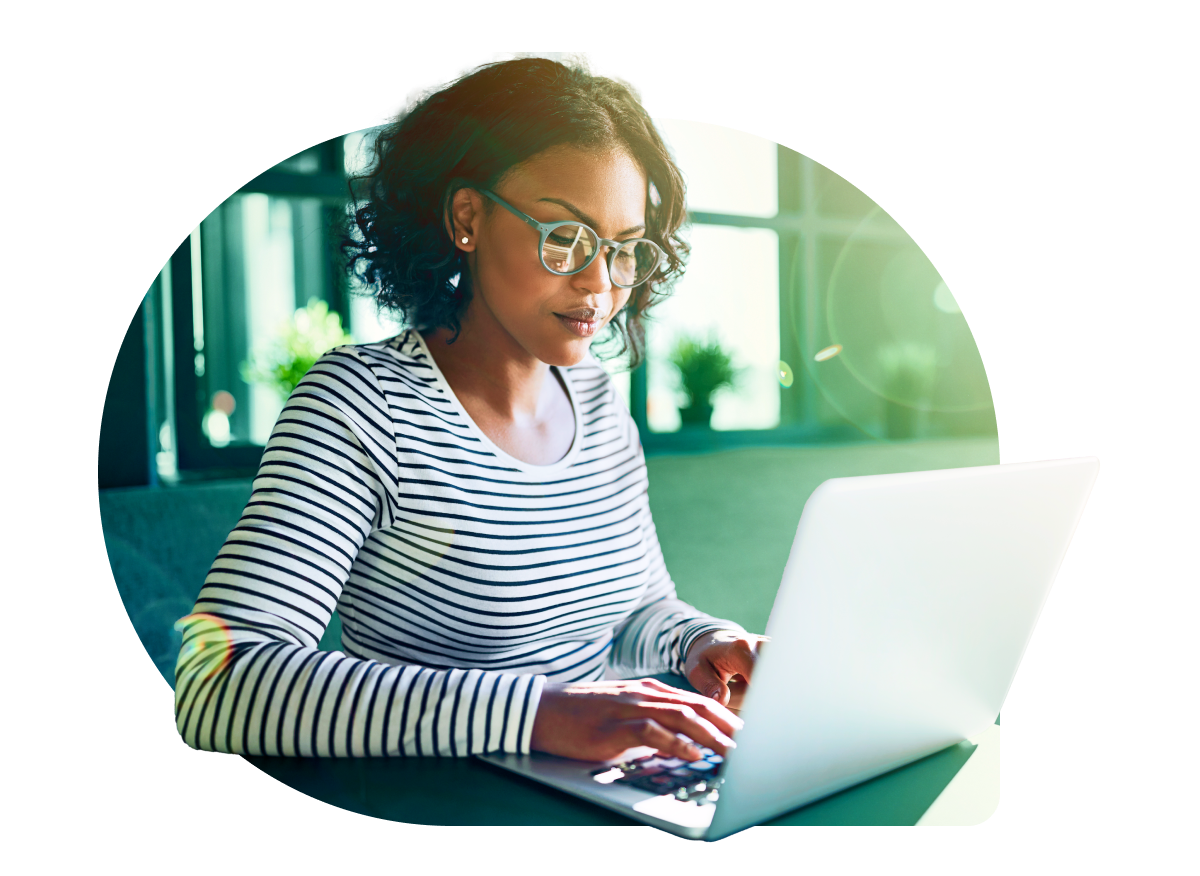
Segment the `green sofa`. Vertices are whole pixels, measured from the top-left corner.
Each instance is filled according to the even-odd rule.
[[[816,486],[829,477],[990,464],[998,462],[996,439],[981,438],[902,443],[869,443],[828,446],[738,449],[700,455],[655,456],[648,460],[651,504],[664,554],[681,598],[714,615],[734,620],[752,631],[763,631],[804,503]],[[127,488],[100,491],[100,507],[105,539],[116,585],[138,637],[169,684],[180,642],[173,621],[189,612],[211,562],[250,495],[250,480],[231,480],[163,488]],[[320,647],[338,649],[340,624],[336,615]]]

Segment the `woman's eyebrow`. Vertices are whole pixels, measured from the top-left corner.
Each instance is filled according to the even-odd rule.
[[[573,214],[580,220],[594,229],[600,224],[597,221],[588,216],[573,205],[565,200],[554,198],[541,198],[538,202],[547,202],[556,204],[563,207]],[[616,233],[615,237],[645,230],[646,225],[640,224]]]

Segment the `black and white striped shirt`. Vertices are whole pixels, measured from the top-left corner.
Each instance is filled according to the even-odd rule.
[[[526,753],[543,684],[602,678],[610,666],[616,676],[680,670],[687,649],[699,634],[738,625],[706,616],[679,600],[663,562],[648,504],[646,470],[636,427],[604,371],[591,358],[560,371],[575,413],[575,439],[565,458],[550,466],[529,465],[502,452],[472,422],[441,374],[418,333],[410,331],[383,343],[335,348],[319,360],[288,400],[267,445],[249,502],[212,566],[193,612],[181,622],[185,639],[176,670],[176,724],[186,743],[196,748],[252,754],[301,756],[460,755],[494,751]],[[342,653],[316,649],[336,606],[342,618]]]

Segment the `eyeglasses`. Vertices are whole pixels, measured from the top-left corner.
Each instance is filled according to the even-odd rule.
[[[569,276],[585,270],[594,260],[603,246],[610,247],[607,261],[611,283],[622,288],[635,287],[649,279],[662,264],[665,254],[657,244],[647,238],[637,238],[621,241],[603,239],[590,227],[579,222],[567,221],[544,224],[513,207],[491,191],[480,189],[482,193],[538,231],[540,235],[539,246],[540,260],[545,268],[556,275]]]

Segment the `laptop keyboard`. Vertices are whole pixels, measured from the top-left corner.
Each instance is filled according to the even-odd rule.
[[[717,803],[719,787],[723,780],[720,775],[724,758],[707,748],[701,748],[702,758],[692,762],[652,755],[592,771],[591,775],[602,783],[627,784],[642,790],[658,794],[669,794],[682,801],[690,801],[701,805]]]

